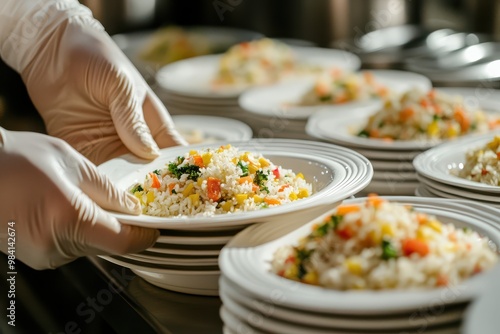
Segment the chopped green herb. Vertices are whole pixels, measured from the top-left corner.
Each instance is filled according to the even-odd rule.
[[[243,164],[242,161],[239,161],[237,164],[237,166],[241,168],[242,172],[241,176],[244,177],[244,176],[248,176],[248,165]]]
[[[269,189],[263,184],[268,180],[268,174],[264,173],[265,172],[261,170],[257,170],[256,173],[254,180],[254,183],[259,186],[261,191],[265,191],[269,193]]]
[[[378,128],[382,128],[385,124],[385,122],[381,122],[378,124]]]
[[[365,130],[361,130],[357,135],[357,136],[367,138],[369,137],[369,132]]]
[[[386,240],[382,240],[382,246],[381,244],[382,250],[382,259],[387,260],[391,259],[392,258],[397,258],[398,256],[396,249],[394,247],[390,241]]]
[[[152,172],[159,176],[161,175],[161,170],[157,169]]]
[[[433,121],[437,121],[441,119],[442,118],[438,115],[433,115]]]
[[[177,194],[176,190],[174,189],[172,189],[171,193],[173,194]]]
[[[477,122],[476,124],[475,122],[471,124],[470,129],[471,130],[473,131],[477,129]]]
[[[323,102],[330,101],[332,97],[330,96],[332,95],[323,95],[325,96],[321,96],[320,95],[319,100]]]
[[[184,157],[178,157],[177,159],[177,163],[175,162],[168,164],[168,169],[170,173],[174,175],[178,180],[182,175],[187,174],[189,179],[196,181],[198,178],[201,172],[200,171],[200,167],[195,165],[190,165],[181,167],[177,167],[184,161]]]
[[[135,185],[131,190],[131,193],[139,192],[144,190],[142,186],[139,184]]]
[[[466,233],[470,233],[473,231],[468,227],[463,227],[463,232]]]
[[[325,235],[331,230],[336,230],[338,225],[342,219],[342,216],[332,215],[334,216],[331,216],[329,221],[326,222],[320,226],[313,232],[312,236],[315,237],[321,237]]]

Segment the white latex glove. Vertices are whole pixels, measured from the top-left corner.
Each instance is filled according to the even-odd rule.
[[[116,189],[104,175],[100,174],[93,164],[63,141],[59,139],[40,134],[25,132],[11,132],[0,128],[0,174],[2,186],[0,193],[0,247],[2,252],[7,253],[8,222],[14,222],[15,236],[14,246],[16,258],[35,269],[56,268],[81,256],[103,254],[119,254],[141,251],[151,246],[157,239],[159,231],[121,224],[103,209],[135,214],[141,213],[140,205],[134,196]]]
[[[44,120],[48,134],[63,139],[93,162],[99,164],[114,157],[131,152],[142,158],[152,159],[158,156],[158,147],[167,147],[186,143],[175,129],[171,118],[164,106],[136,69],[101,26],[92,16],[89,10],[74,0],[16,0],[15,6],[26,6],[19,9],[30,13],[27,18],[17,14],[21,19],[2,47],[6,61],[20,72],[32,101]],[[23,34],[27,29],[30,33],[28,38],[19,40],[12,37],[17,34]],[[9,47],[17,49],[20,54],[16,55]]]

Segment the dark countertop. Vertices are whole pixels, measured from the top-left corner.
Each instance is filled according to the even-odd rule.
[[[220,301],[218,297],[197,296],[168,291],[151,285],[127,269],[110,263],[97,257],[81,258],[55,270],[36,271],[17,261],[15,280],[15,327],[9,326],[4,313],[0,325],[0,332],[5,334],[32,333],[91,333],[95,334],[106,333],[222,333],[222,322],[219,316]],[[0,275],[3,283],[9,277],[7,267],[7,258],[3,253],[0,258]],[[8,299],[3,297],[8,293],[7,285],[2,284],[0,308],[6,311]]]

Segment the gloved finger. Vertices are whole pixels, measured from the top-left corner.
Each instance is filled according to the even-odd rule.
[[[179,133],[176,129],[172,119],[166,108],[157,96],[150,90],[147,91],[143,106],[144,117],[152,135],[158,146],[162,148],[180,145],[187,145],[186,141]]]
[[[76,222],[68,232],[65,244],[61,244],[62,254],[66,255],[68,258],[89,255],[118,254],[135,253],[144,250],[152,246],[156,241],[159,235],[159,230],[122,224],[114,217],[102,209],[85,194],[77,191],[71,201],[77,212],[77,218]]]
[[[139,200],[131,194],[123,190],[118,189],[109,179],[107,176],[99,172],[96,166],[86,159],[82,159],[80,166],[81,181],[79,185],[80,189],[92,200],[102,208],[109,210],[133,214],[141,214],[141,206]]]
[[[141,93],[141,87],[133,86],[131,81],[123,74],[117,74],[119,81],[116,86],[110,93],[111,94],[110,113],[118,135],[126,147],[133,153],[142,158],[151,159],[158,157],[159,153],[158,147],[152,136],[143,115],[141,102],[145,93]]]

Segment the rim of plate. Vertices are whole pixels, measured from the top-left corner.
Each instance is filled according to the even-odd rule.
[[[266,300],[279,294],[282,298],[272,300],[276,304],[296,309],[343,314],[384,314],[409,311],[437,305],[444,305],[470,301],[477,293],[484,281],[488,276],[488,272],[471,278],[453,288],[453,299],[449,296],[452,292],[450,287],[425,290],[366,291],[339,291],[313,286],[282,278],[270,272],[269,260],[273,253],[279,246],[296,242],[301,237],[309,233],[311,225],[317,221],[312,220],[296,230],[274,240],[255,247],[248,246],[253,242],[257,244],[259,239],[264,236],[267,238],[274,233],[279,236],[279,229],[270,225],[256,225],[244,231],[231,240],[218,257],[222,274],[241,289],[259,299]],[[486,235],[498,246],[500,245],[500,227],[497,210],[478,203],[464,200],[454,200],[408,196],[383,196],[388,200],[412,205],[417,210],[436,215],[446,221],[454,221],[460,225],[472,226],[474,230]],[[345,203],[361,203],[365,198],[345,200]],[[243,240],[245,247],[237,246]]]
[[[245,142],[237,141],[230,141],[225,143],[241,149],[253,150],[266,156],[296,157],[310,160],[324,166],[344,177],[340,179],[334,175],[332,181],[324,188],[308,197],[294,202],[267,209],[226,215],[222,214],[208,217],[189,217],[173,218],[142,215],[133,215],[109,211],[108,212],[124,223],[147,227],[171,229],[222,228],[262,221],[278,215],[296,213],[312,209],[336,202],[357,193],[368,185],[373,175],[373,169],[368,159],[349,149],[334,145],[312,141],[292,139],[253,139]],[[133,182],[133,177],[143,177],[148,171],[153,170],[192,149],[216,148],[221,144],[201,144],[161,149],[161,156],[153,161],[143,160],[130,153],[108,161],[98,166],[98,170],[107,176],[119,189],[127,190]]]
[[[493,186],[461,178],[450,174],[450,170],[458,167],[466,161],[465,155],[467,151],[483,146],[496,135],[500,135],[500,130],[496,130],[485,134],[477,135],[470,135],[442,144],[424,152],[419,155],[413,160],[413,164],[418,174],[420,174],[429,179],[464,189],[469,189],[485,193],[496,194],[500,194],[500,186]]]

